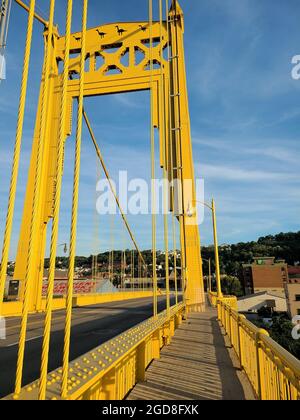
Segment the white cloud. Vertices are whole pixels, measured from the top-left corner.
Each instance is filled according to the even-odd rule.
[[[198,167],[197,173],[202,175],[203,173],[204,178],[211,179],[217,179],[233,181],[242,181],[246,182],[261,181],[265,181],[269,180],[278,181],[296,179],[296,175],[290,174],[286,174],[273,172],[269,172],[260,170],[249,170],[236,167],[220,165],[203,164]]]
[[[285,147],[277,146],[277,144],[285,144],[288,140],[280,139],[244,139],[241,143],[241,138],[237,139],[206,138],[196,137],[193,140],[193,144],[207,147],[221,151],[221,150],[229,152],[233,155],[240,155],[243,157],[251,155],[264,156],[273,160],[281,161],[286,163],[298,165],[299,161],[298,156],[298,144],[293,144],[293,141],[289,140],[289,147]],[[244,148],[243,144],[251,145]],[[270,145],[268,146],[257,146],[259,145]],[[298,166],[294,168],[297,169]]]

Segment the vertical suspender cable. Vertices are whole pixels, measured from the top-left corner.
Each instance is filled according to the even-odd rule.
[[[174,280],[175,294],[175,298],[176,306],[178,303],[178,287],[177,268],[177,258],[176,239],[176,222],[175,217],[172,217],[172,225],[173,241],[173,245],[174,249],[173,254],[174,274]]]
[[[167,142],[168,136],[166,132],[166,126],[165,122],[166,116],[166,107],[164,89],[163,59],[164,61],[163,52],[163,5],[162,0],[159,0],[159,12],[160,34],[160,51],[161,69],[160,92],[160,101],[162,121],[160,121],[160,129],[162,130],[163,144],[163,195],[164,231],[165,253],[165,271],[166,293],[166,303],[167,313],[169,316],[170,308],[170,294],[169,271],[169,242],[168,237],[169,233],[168,224],[168,170],[167,172],[168,165]]]
[[[67,8],[66,23],[65,48],[64,65],[62,84],[62,91],[60,115],[60,120],[58,144],[56,176],[56,182],[54,196],[54,211],[53,215],[51,239],[50,250],[50,259],[48,283],[44,332],[42,351],[42,355],[40,376],[39,399],[43,401],[46,397],[47,377],[50,339],[52,315],[54,282],[56,263],[57,245],[59,226],[59,220],[61,193],[64,155],[65,129],[65,124],[67,105],[67,94],[69,70],[71,26],[72,22],[72,14],[73,0],[68,0]]]
[[[99,240],[100,228],[99,214],[98,213],[96,208],[95,206],[94,213],[94,250],[95,254],[94,263],[94,274],[93,281],[96,287],[97,280],[99,272],[98,263],[98,256],[100,248]],[[100,168],[98,159],[96,156],[96,185],[100,177]],[[95,188],[95,190],[95,203],[97,199],[96,190]]]
[[[73,190],[72,216],[70,238],[70,248],[69,263],[68,284],[67,303],[64,341],[63,362],[62,385],[61,393],[63,398],[66,398],[68,393],[68,380],[69,364],[70,342],[71,329],[72,311],[73,286],[74,282],[75,260],[76,247],[77,229],[78,207],[80,168],[82,132],[83,112],[84,90],[84,80],[86,51],[86,34],[87,22],[88,0],[83,0],[82,27],[81,52],[81,56],[79,92],[76,139],[75,152],[74,179]]]
[[[131,253],[132,257],[132,287],[134,290],[134,252],[132,249]]]
[[[135,290],[135,252],[136,251],[132,250],[132,261],[133,269],[132,267],[133,277],[133,287]]]
[[[172,6],[172,10],[174,14],[174,44],[175,48],[172,54],[176,64],[172,65],[173,73],[174,104],[175,126],[174,128],[176,137],[177,162],[176,162],[178,170],[181,171],[179,179],[180,179],[181,199],[182,213],[180,217],[181,219],[181,242],[182,246],[181,253],[182,279],[183,285],[183,297],[185,305],[186,303],[187,275],[186,252],[187,252],[186,245],[185,222],[185,210],[184,187],[184,182],[182,174],[183,163],[182,158],[183,155],[182,150],[181,121],[180,96],[179,65],[179,60],[178,35],[177,12],[177,2],[173,0]]]
[[[52,59],[51,48],[52,50],[53,25],[55,4],[55,0],[51,0],[49,22],[46,47],[45,56],[45,61],[43,71],[43,80],[44,78],[41,100],[41,115],[39,135],[38,139],[35,176],[33,194],[34,199],[30,224],[29,243],[26,270],[24,282],[24,297],[22,311],[22,316],[17,363],[15,390],[15,398],[19,395],[22,385],[23,367],[26,339],[27,325],[29,309],[31,286],[32,282],[33,262],[35,237],[37,234],[36,228],[40,228],[36,224],[36,220],[39,209],[39,202],[37,199],[38,191],[40,187],[42,171],[43,153],[44,146],[47,127],[47,119],[48,111],[47,109],[49,93],[50,76]]]
[[[22,138],[24,121],[26,98],[28,82],[29,66],[31,50],[34,15],[35,4],[35,0],[31,0],[30,4],[27,27],[26,43],[25,47],[23,69],[20,94],[18,115],[16,133],[14,152],[9,195],[5,229],[3,242],[0,275],[0,316],[2,313],[2,308],[6,277],[12,231],[16,194],[18,176],[20,160]]]
[[[167,124],[169,131],[170,155],[170,163],[169,161],[171,176],[171,181],[175,180],[174,179],[174,154],[173,139],[171,122],[172,122],[171,96],[171,83],[170,76],[171,78],[170,49],[170,28],[168,20],[169,20],[169,0],[166,0],[166,17],[167,27],[168,49],[168,61],[169,65],[168,86],[168,95],[169,101],[168,105],[169,113],[168,118],[169,116],[168,124]],[[173,246],[173,255],[174,273],[175,293],[176,305],[178,302],[177,263],[176,228],[175,205],[174,186],[173,184],[173,190],[171,195],[172,203],[172,224]]]
[[[130,287],[132,291],[133,288],[133,283],[132,268],[132,252],[130,249],[130,278],[131,276]]]
[[[154,121],[154,97],[153,74],[154,67],[153,64],[153,1],[149,0],[149,17],[150,39],[149,51],[150,53],[150,99],[151,117],[150,126],[151,148],[151,180],[152,202],[152,264],[153,292],[153,315],[156,316],[158,311],[157,304],[157,278],[156,263],[157,259],[156,254],[156,202],[155,179],[155,144]]]
[[[110,262],[110,275],[111,289],[113,292],[114,278],[114,216],[112,213],[111,218],[111,243]]]

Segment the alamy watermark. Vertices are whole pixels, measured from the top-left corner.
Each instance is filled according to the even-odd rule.
[[[294,57],[293,55],[292,61],[291,61],[294,66],[292,69],[291,75],[294,80],[299,80],[300,78],[300,55],[295,55]]]
[[[190,225],[198,225],[203,223],[204,219],[204,183],[204,179],[196,179],[195,183],[190,179],[181,180],[177,179],[170,181],[167,179],[155,179],[149,182],[147,180],[140,178],[129,179],[127,171],[120,171],[118,177],[118,181],[111,179],[100,179],[97,183],[96,189],[98,194],[96,202],[96,208],[99,215],[113,215],[118,213],[118,206],[116,200],[117,195],[123,213],[133,215],[147,215],[151,214],[162,215],[170,213],[170,208],[172,208],[175,215],[188,215],[186,223]]]
[[[300,315],[296,315],[292,320],[294,327],[292,331],[292,336],[294,340],[299,340],[300,338]]]

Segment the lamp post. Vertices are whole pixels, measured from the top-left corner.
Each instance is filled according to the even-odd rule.
[[[68,247],[67,249],[67,244],[65,243],[58,245],[58,247],[64,247],[63,251],[65,255],[67,253]]]
[[[212,201],[211,205],[205,202],[203,202],[195,200],[194,202],[203,205],[211,210],[212,214],[213,230],[214,242],[215,258],[216,274],[217,290],[217,294],[218,298],[222,298],[223,296],[221,286],[220,272],[219,257],[218,241],[217,232],[216,211],[216,208],[214,199],[212,199]],[[193,207],[189,204],[187,212],[188,216],[191,217],[194,215],[196,210],[192,208]]]

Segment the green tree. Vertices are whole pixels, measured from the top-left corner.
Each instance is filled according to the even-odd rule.
[[[222,279],[221,285],[222,283],[222,289],[223,293],[227,295],[231,295],[239,297],[243,295],[243,292],[241,284],[238,278],[233,276],[227,276]]]

